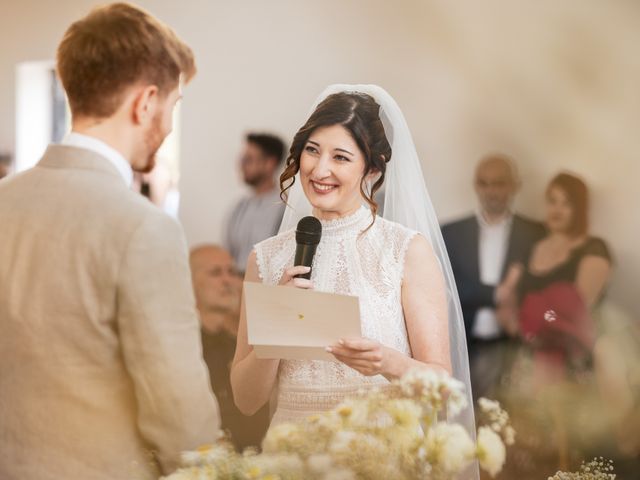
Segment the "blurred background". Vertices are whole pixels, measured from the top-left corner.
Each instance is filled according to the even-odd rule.
[[[605,2],[595,0],[447,2],[443,0],[361,1],[254,1],[142,0],[137,3],[173,26],[195,51],[199,72],[187,90],[178,118],[179,134],[170,150],[169,170],[180,191],[179,215],[191,244],[221,240],[225,214],[244,191],[237,165],[245,131],[271,131],[289,140],[305,119],[316,96],[329,83],[375,83],[385,87],[396,99],[405,113],[423,162],[426,181],[442,221],[453,219],[475,207],[472,185],[473,169],[479,157],[490,150],[502,150],[515,157],[525,181],[515,207],[533,217],[542,217],[544,186],[559,169],[570,169],[585,178],[592,192],[592,232],[607,239],[618,261],[608,296],[629,310],[640,311],[640,297],[635,294],[640,255],[635,247],[640,234],[637,183],[639,178],[640,72],[640,4],[633,0]],[[100,3],[86,0],[3,1],[0,25],[0,154],[13,156],[16,170],[35,164],[49,140],[34,138],[33,123],[41,122],[42,131],[52,135],[51,119],[60,108],[49,76],[56,47],[69,23]]]
[[[591,194],[589,234],[605,239],[614,260],[606,295],[609,306],[638,325],[640,297],[636,292],[640,269],[640,224],[638,183],[640,179],[640,54],[640,2],[633,0],[504,1],[382,0],[268,1],[142,0],[135,2],[172,26],[194,50],[199,72],[187,89],[174,120],[174,132],[164,144],[154,179],[137,179],[143,184],[152,180],[161,186],[163,208],[179,217],[191,246],[223,243],[230,210],[250,189],[244,184],[239,165],[248,132],[267,132],[280,136],[287,144],[306,119],[316,96],[330,83],[374,83],[382,86],[401,104],[423,164],[425,179],[441,221],[445,223],[471,213],[478,208],[473,186],[476,163],[489,152],[503,152],[515,160],[523,181],[514,209],[540,221],[545,215],[545,188],[558,171],[568,170],[585,180]],[[15,173],[35,165],[49,142],[60,140],[68,129],[69,117],[64,95],[54,75],[54,53],[67,25],[101,3],[87,0],[1,1],[0,39],[0,165]],[[545,441],[534,414],[520,422],[520,438],[531,451]],[[577,420],[579,435],[589,435],[588,423],[603,405],[598,403]],[[640,426],[640,391],[629,387],[635,402],[629,407]],[[628,375],[628,384],[640,386],[640,373],[637,368]],[[636,442],[629,457],[637,459],[640,448]],[[524,467],[534,459],[514,456]],[[618,344],[599,350],[615,352]],[[553,403],[567,393],[553,394]],[[631,357],[639,352],[636,341]]]

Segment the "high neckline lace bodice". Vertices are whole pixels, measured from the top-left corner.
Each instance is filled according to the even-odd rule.
[[[322,232],[323,236],[336,236],[353,234],[357,235],[364,231],[371,222],[373,218],[370,209],[362,205],[358,210],[348,215],[334,219],[328,220],[319,219],[322,225]]]
[[[341,218],[321,222],[324,230],[314,258],[311,280],[315,290],[359,297],[362,336],[375,340],[407,355],[411,355],[401,301],[401,294],[405,252],[415,232],[379,217],[373,223],[370,209],[364,206],[352,214]],[[355,394],[359,390],[387,384],[387,380],[381,376],[366,377],[340,362],[300,360],[281,360],[278,375],[278,406],[272,422],[293,421],[331,408],[348,396]],[[266,284],[277,285],[285,269],[293,265],[296,243],[294,230],[289,230],[256,245],[256,258],[261,279]]]

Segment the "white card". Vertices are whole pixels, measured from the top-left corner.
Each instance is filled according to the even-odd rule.
[[[248,343],[253,346],[258,358],[336,360],[333,356],[325,351],[326,347],[336,343],[340,338],[361,336],[361,327],[358,298],[355,297],[281,286],[273,286],[252,282],[244,282],[244,297],[248,334]]]

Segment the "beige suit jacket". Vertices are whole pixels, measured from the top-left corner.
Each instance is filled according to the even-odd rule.
[[[115,167],[106,159],[88,150],[66,146],[51,146],[35,168],[0,182],[0,478],[4,480],[91,479],[101,480],[157,478],[156,459],[165,473],[175,468],[180,452],[214,440],[220,427],[218,408],[201,354],[200,334],[190,279],[186,244],[180,226],[141,196],[129,190]]]

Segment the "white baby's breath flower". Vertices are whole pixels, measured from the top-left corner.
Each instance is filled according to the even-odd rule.
[[[336,433],[333,438],[329,446],[329,450],[332,452],[339,453],[349,451],[351,443],[356,440],[358,436],[355,432],[348,430],[341,430]]]
[[[477,439],[477,451],[478,457],[481,467],[493,477],[502,470],[506,457],[506,449],[499,435],[488,427],[484,426],[479,428]]]
[[[335,410],[342,419],[346,427],[367,427],[369,422],[369,402],[365,399],[347,399],[337,406]]]
[[[298,440],[300,436],[300,427],[293,423],[284,423],[273,426],[269,429],[263,441],[263,450],[269,453],[278,452],[284,452],[287,450],[286,446],[290,445]]]
[[[448,413],[454,417],[467,407],[467,400],[464,391],[464,384],[458,380],[450,377],[445,384],[449,394],[447,402]]]
[[[331,456],[327,454],[315,454],[308,457],[307,462],[308,467],[313,473],[320,474],[329,472],[333,466],[333,460]]]
[[[334,410],[329,411],[321,413],[313,418],[311,423],[315,424],[322,429],[332,431],[336,431],[342,428],[343,424],[343,417]]]
[[[169,475],[164,477],[161,477],[160,480],[204,480],[207,478],[202,468],[200,467],[191,467],[187,468],[180,469]]]
[[[500,410],[500,405],[498,401],[488,399],[484,397],[480,397],[482,398],[478,399],[478,404],[481,410],[486,413],[492,412],[498,410]]]
[[[506,445],[513,445],[515,441],[515,432],[514,428],[509,425],[503,430],[504,441]]]
[[[427,452],[427,458],[430,463],[437,465],[446,473],[456,473],[461,471],[472,459],[474,455],[475,446],[468,433],[461,425],[441,422],[433,426],[427,433],[425,441],[425,445]]]
[[[181,464],[186,467],[204,465],[209,463],[213,463],[217,461],[226,458],[232,449],[226,444],[207,444],[199,447],[195,450],[181,453]]]
[[[402,427],[413,427],[418,428],[421,415],[422,415],[422,409],[415,401],[408,399],[394,399],[389,401],[385,404],[385,408],[392,418],[395,424]]]
[[[322,478],[322,480],[356,480],[355,474],[350,470],[343,468],[333,469],[326,473]]]

